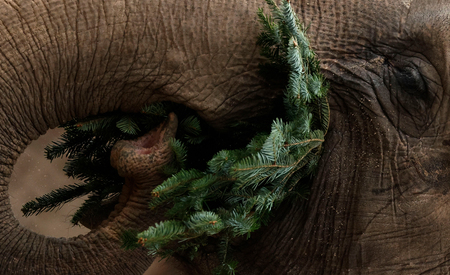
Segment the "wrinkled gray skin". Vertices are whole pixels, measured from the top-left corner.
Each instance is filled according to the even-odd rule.
[[[447,1],[429,0],[382,0],[314,1],[291,1],[308,26],[312,44],[322,61],[323,71],[331,83],[330,99],[331,123],[320,168],[308,201],[281,208],[271,226],[263,230],[238,249],[241,274],[445,274],[450,272],[449,254],[450,236],[449,217],[450,144],[449,109],[450,5]],[[66,240],[41,236],[22,228],[14,218],[9,205],[8,183],[15,160],[29,143],[47,130],[73,118],[117,110],[138,111],[145,103],[168,100],[187,105],[220,130],[234,120],[261,115],[268,112],[279,92],[271,90],[257,74],[257,65],[261,60],[254,40],[259,29],[255,14],[264,1],[57,1],[1,0],[0,9],[0,274],[141,274],[152,263],[144,251],[124,252],[118,248],[114,229],[124,225],[113,221],[101,230],[93,230],[90,234]],[[208,273],[209,262],[206,255],[194,266],[168,261],[187,274]],[[137,223],[132,217],[121,219],[129,226]]]

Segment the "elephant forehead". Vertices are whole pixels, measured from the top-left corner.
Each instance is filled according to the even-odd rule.
[[[8,5],[0,10],[0,92],[10,91],[17,95],[27,92],[27,98],[35,100],[36,109],[29,111],[31,124],[40,126],[38,132],[43,132],[49,127],[54,127],[72,118],[113,111],[119,109],[129,112],[135,112],[145,105],[158,101],[171,101],[183,104],[197,111],[206,120],[218,127],[223,126],[229,122],[267,113],[273,103],[272,99],[283,93],[267,88],[264,80],[258,75],[259,51],[256,45],[256,38],[259,27],[256,20],[257,2],[245,2],[237,8],[235,3],[227,1],[191,1],[187,7],[184,2],[130,1],[96,2],[52,1],[50,6],[42,2],[20,1],[20,6]]]
[[[418,44],[421,50],[431,62],[441,73],[441,77],[444,79],[448,78],[448,68],[450,53],[450,45],[449,41],[450,35],[450,2],[433,0],[427,0],[425,1],[413,1],[411,5],[405,25],[408,27],[407,31],[410,36],[415,39],[415,44]]]
[[[448,30],[448,26],[444,26],[445,22],[449,22],[450,8],[450,3],[445,1],[434,0],[430,0],[420,1],[416,0],[411,3],[409,12],[408,16],[416,22],[418,26],[432,25],[436,27],[441,30]]]

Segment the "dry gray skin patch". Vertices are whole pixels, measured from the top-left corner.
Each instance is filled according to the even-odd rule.
[[[70,222],[71,217],[82,203],[84,198],[78,199],[66,204],[58,211],[54,211],[26,217],[25,218],[20,210],[23,204],[35,198],[43,195],[55,189],[78,181],[65,176],[62,170],[66,159],[55,159],[52,163],[44,157],[44,149],[52,140],[57,140],[64,130],[62,129],[51,129],[37,140],[33,141],[19,158],[14,168],[9,187],[9,194],[13,212],[15,216],[23,226],[37,233],[49,236],[58,237],[72,237],[89,232],[89,229],[82,226],[73,226]]]

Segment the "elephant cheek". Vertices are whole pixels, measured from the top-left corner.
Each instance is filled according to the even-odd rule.
[[[408,157],[408,168],[398,173],[398,180],[393,189],[394,196],[391,200],[396,210],[394,215],[398,218],[401,216],[414,221],[425,224],[430,225],[441,226],[446,223],[450,217],[450,212],[447,206],[450,202],[450,153],[445,152],[446,148],[434,148],[420,149],[420,151],[411,153]]]
[[[435,152],[438,150],[426,150],[426,152],[422,152],[421,154],[413,155],[410,159],[414,171],[417,175],[415,182],[423,182],[415,188],[415,193],[420,195],[421,194],[429,193],[446,195],[450,189],[450,153],[445,153]]]

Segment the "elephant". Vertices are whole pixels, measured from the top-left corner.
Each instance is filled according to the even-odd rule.
[[[445,118],[449,109],[449,72],[450,4],[440,0],[367,0],[331,1],[290,0],[300,19],[307,26],[311,44],[321,61],[321,70],[329,82],[330,125],[317,173],[312,182],[309,199],[280,206],[269,225],[254,233],[249,240],[236,243],[235,252],[239,261],[238,274],[450,274],[450,228],[445,225],[450,215],[445,207],[449,203],[450,155],[450,121]],[[48,130],[72,119],[115,111],[137,112],[147,103],[169,101],[188,106],[218,131],[226,131],[233,121],[256,119],[275,111],[284,90],[258,75],[258,64],[264,61],[255,42],[259,29],[256,14],[258,7],[269,8],[261,1],[157,1],[149,0],[79,1],[69,0],[17,1],[0,0],[0,220],[0,274],[142,274],[154,261],[143,250],[125,251],[120,249],[117,233],[122,224],[138,225],[138,217],[117,211],[114,215],[119,217],[85,235],[67,239],[42,236],[23,228],[12,215],[8,194],[8,185],[15,161],[27,145]],[[174,268],[180,274],[210,274],[216,260],[212,251],[192,262],[176,257],[152,265]],[[126,207],[133,214],[134,205]]]

